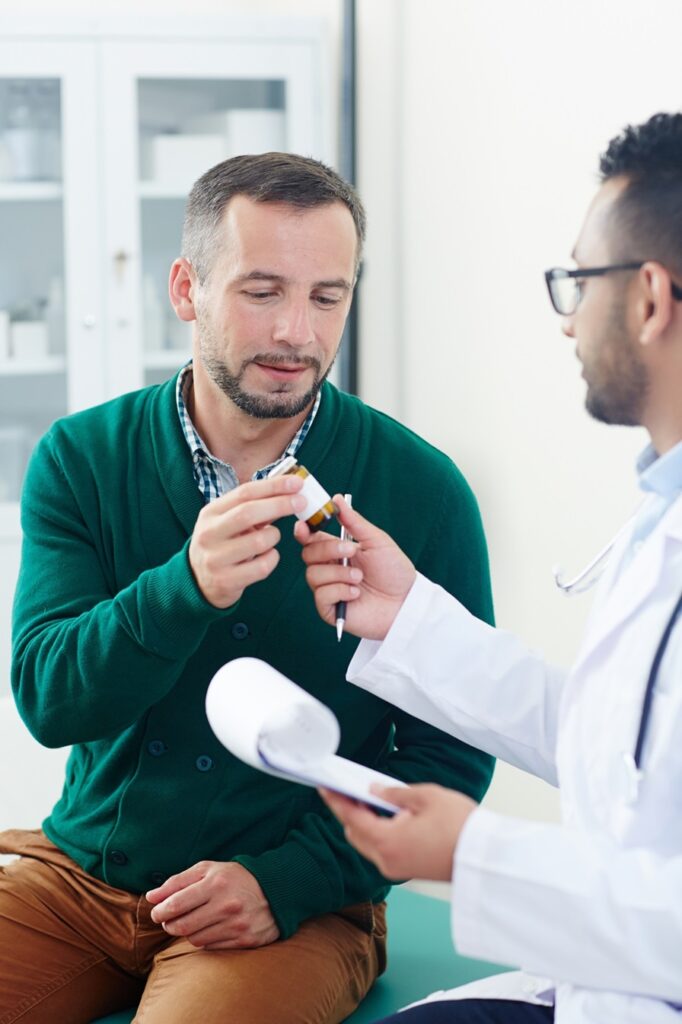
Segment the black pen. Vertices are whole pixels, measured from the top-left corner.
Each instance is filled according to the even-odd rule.
[[[336,623],[337,642],[341,641],[345,625],[346,609],[346,601],[339,601],[336,606]],[[351,539],[345,527],[342,524],[340,537],[341,541]],[[352,507],[352,494],[345,494],[344,499],[349,506]],[[344,557],[341,562],[342,566],[347,566],[349,561],[348,557]]]

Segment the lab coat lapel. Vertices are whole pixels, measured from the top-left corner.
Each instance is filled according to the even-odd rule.
[[[682,498],[679,497],[650,536],[641,550],[635,555],[618,580],[614,583],[620,561],[629,543],[631,530],[617,546],[607,576],[603,581],[600,602],[593,615],[575,668],[580,667],[597,652],[614,631],[620,628],[650,597],[655,588],[660,587],[664,577],[670,575],[671,600],[682,592]]]

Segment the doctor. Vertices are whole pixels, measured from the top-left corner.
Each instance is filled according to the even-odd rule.
[[[682,114],[660,114],[614,139],[600,160],[601,186],[589,209],[574,252],[577,270],[553,269],[546,274],[551,300],[582,364],[588,412],[606,423],[645,426],[652,440],[637,466],[645,503],[615,546],[576,662],[568,674],[546,664],[515,637],[476,620],[455,599],[419,575],[391,539],[341,502],[341,520],[356,540],[353,545],[297,530],[319,614],[333,624],[335,601],[347,601],[346,629],[364,638],[348,668],[349,681],[561,788],[563,824],[522,822],[478,807],[464,795],[428,785],[381,792],[407,810],[390,820],[327,793],[352,842],[388,876],[453,879],[452,926],[459,952],[524,969],[432,997],[388,1020],[410,1024],[682,1024],[682,580]],[[350,568],[336,561],[350,554]]]

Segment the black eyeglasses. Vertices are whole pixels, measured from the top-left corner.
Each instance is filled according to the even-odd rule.
[[[576,311],[582,295],[580,283],[582,279],[604,275],[612,272],[634,270],[641,268],[646,261],[639,261],[592,268],[582,268],[571,270],[556,267],[545,271],[545,279],[553,308],[560,316],[570,316]],[[682,287],[671,281],[671,291],[674,298],[678,301],[682,300]]]

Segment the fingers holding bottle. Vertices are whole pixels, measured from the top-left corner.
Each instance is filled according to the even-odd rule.
[[[226,608],[236,603],[246,587],[270,576],[280,558],[276,546],[282,536],[274,524],[275,520],[300,512],[306,503],[299,493],[302,483],[297,477],[281,477],[249,482],[236,488],[207,505],[199,513],[189,548],[189,561],[198,586],[206,600],[216,607]]]

